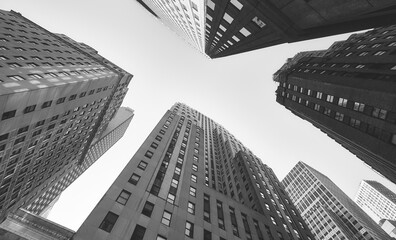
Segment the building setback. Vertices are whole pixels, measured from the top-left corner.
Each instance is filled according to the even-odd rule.
[[[396,220],[396,194],[381,184],[375,181],[363,180],[360,185],[358,192],[355,198],[355,202],[363,209],[378,223],[381,219]]]
[[[345,41],[335,43],[327,51],[324,56],[316,56],[304,57],[282,69],[274,74],[274,80],[279,83],[276,93],[276,101],[294,114],[311,123],[350,151],[372,168],[396,184],[396,84],[394,80],[396,76],[396,25],[376,29],[360,34],[353,34]]]
[[[27,206],[53,186],[77,165],[81,165],[92,142],[101,136],[121,104],[132,76],[97,54],[95,50],[84,44],[75,42],[63,35],[50,32],[13,11],[0,11],[0,159],[0,219],[4,219],[8,212]]]
[[[321,1],[283,0],[228,0],[222,1],[202,0],[182,1],[138,0],[139,3],[158,19],[194,47],[211,58],[218,58],[285,43],[289,43],[360,30],[395,24],[396,4],[393,0],[384,0],[373,3],[365,0]]]
[[[317,239],[330,240],[330,239],[337,240],[341,239],[356,240],[360,239],[371,240],[386,240],[390,238],[372,219],[337,186],[327,177],[303,162],[299,162],[287,175],[282,181],[285,190],[310,229]]]
[[[25,208],[30,212],[40,215],[44,214],[48,214],[47,210],[51,205],[52,202],[59,197],[62,192],[71,184],[94,163],[122,137],[127,129],[133,117],[133,110],[124,107],[120,107],[114,118],[110,121],[106,129],[99,138],[94,141],[89,148],[84,160],[81,165],[76,165],[69,173],[64,176],[32,203]]]
[[[286,194],[272,170],[223,127],[204,115],[184,104],[176,103],[162,118],[124,169],[76,233],[73,240],[92,239],[134,240],[165,239],[173,240],[182,239],[251,239],[258,240],[271,239],[275,240],[288,239],[314,239],[298,212]]]

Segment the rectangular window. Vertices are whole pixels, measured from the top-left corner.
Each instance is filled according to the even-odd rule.
[[[130,183],[134,185],[136,185],[140,179],[140,176],[134,173],[133,175],[132,173],[132,175],[128,181]]]
[[[195,204],[191,202],[188,202],[188,212],[193,215],[195,215]]]
[[[4,112],[2,115],[2,120],[7,120],[5,119],[13,118],[16,114],[16,110],[11,110],[13,111]]]
[[[149,158],[150,159],[151,159],[154,153],[150,151],[148,151],[145,153],[145,157]]]
[[[175,195],[171,194],[173,193],[168,193],[167,200],[168,203],[173,204],[174,204],[175,199]]]
[[[12,75],[7,77],[10,78],[12,80],[17,81],[21,81],[26,80],[24,78],[18,75]]]
[[[353,110],[360,112],[363,112],[365,107],[365,104],[357,102],[355,102],[354,105]]]
[[[193,174],[191,176],[191,181],[196,183],[197,181],[197,176]]]
[[[142,226],[137,224],[131,237],[131,240],[143,240],[145,234],[146,228]]]
[[[195,164],[192,165],[192,170],[194,171],[198,171],[198,166]]]
[[[191,186],[190,187],[189,194],[194,197],[196,196],[196,188],[195,188]]]
[[[210,196],[206,194],[204,194],[204,219],[205,221],[210,223]]]
[[[212,240],[212,233],[209,231],[205,229],[204,230],[204,240]]]
[[[157,149],[158,145],[157,143],[153,142],[150,146],[151,148],[156,149]]]
[[[116,214],[110,211],[109,211],[100,225],[99,228],[105,231],[110,233],[116,222],[119,216]]]
[[[193,238],[194,236],[194,224],[188,221],[186,221],[185,230],[185,235],[188,237]]]
[[[118,197],[116,201],[121,204],[124,205],[126,205],[127,202],[131,194],[131,193],[125,190],[122,190],[122,191]]]
[[[155,205],[152,203],[148,201],[147,200],[143,208],[142,213],[144,215],[148,217],[151,217],[151,215]]]
[[[146,163],[148,162],[146,162],[142,160],[143,161],[140,161],[139,165],[138,163],[138,168],[142,170],[145,170],[148,164]]]
[[[173,214],[167,211],[164,211],[161,221],[161,223],[162,223],[167,226],[170,226],[171,219],[172,215]]]
[[[52,102],[53,101],[47,101],[42,104],[42,108],[46,108],[51,106]]]
[[[18,130],[17,134],[20,134],[28,131],[29,127],[30,126],[26,126],[24,127],[23,127],[19,129]]]

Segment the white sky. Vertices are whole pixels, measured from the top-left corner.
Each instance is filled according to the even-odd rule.
[[[327,49],[334,41],[346,39],[349,34],[291,44],[286,44],[215,60],[208,59],[190,46],[150,14],[134,0],[70,0],[66,1],[44,0],[0,0],[0,9],[16,11],[50,31],[65,34],[77,41],[86,43],[97,50],[102,55],[134,75],[123,105],[135,109],[135,116],[123,138],[71,186],[63,194],[50,214],[49,219],[74,230],[79,227],[166,111],[176,102],[183,102],[206,115],[225,127],[275,171],[280,181],[298,161],[303,161],[329,177],[354,200],[361,179],[370,179],[378,181],[395,191],[396,186],[373,172],[361,161],[308,122],[298,118],[275,101],[275,92],[277,84],[272,81],[272,74],[282,66],[286,59],[301,51]]]

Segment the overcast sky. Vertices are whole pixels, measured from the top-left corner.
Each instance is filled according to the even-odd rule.
[[[176,102],[184,102],[222,125],[274,170],[280,181],[298,161],[303,161],[329,177],[354,200],[361,179],[377,180],[395,191],[396,186],[375,173],[360,160],[308,122],[298,118],[275,101],[275,92],[277,84],[272,81],[272,74],[282,66],[286,59],[301,51],[326,49],[335,41],[347,39],[348,34],[291,44],[285,44],[215,60],[210,60],[189,45],[145,10],[134,0],[70,0],[66,1],[44,0],[0,0],[0,8],[6,10],[14,10],[50,31],[65,34],[77,41],[85,43],[98,50],[100,54],[134,75],[129,87],[129,91],[122,105],[135,109],[135,116],[123,138],[64,192],[50,214],[49,219],[74,230],[79,227],[166,111]]]

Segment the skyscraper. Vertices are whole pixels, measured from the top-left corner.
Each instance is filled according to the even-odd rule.
[[[287,175],[282,181],[286,191],[310,229],[317,239],[323,239],[327,240],[332,239],[364,239],[385,240],[390,238],[384,231],[337,186],[327,177],[303,162],[299,162]]]
[[[190,44],[201,52],[212,58],[222,57],[276,45],[360,30],[388,25],[396,23],[394,16],[396,12],[395,8],[396,4],[393,0],[384,0],[371,3],[365,0],[354,0],[332,1],[272,0],[261,1],[255,0],[231,0],[221,1],[203,0],[182,1],[138,0],[147,10]]]
[[[135,240],[148,239],[207,239],[272,239],[276,240],[287,239],[314,239],[301,217],[289,199],[272,170],[223,127],[204,115],[184,104],[176,103],[162,118],[74,236],[74,240],[89,239],[131,239]]]
[[[381,184],[375,181],[363,180],[360,185],[358,192],[354,201],[363,209],[378,223],[382,219],[396,220],[396,194]]]
[[[100,137],[93,142],[92,143],[88,151],[82,164],[77,165],[67,174],[60,179],[50,188],[46,191],[31,204],[25,208],[35,214],[41,215],[59,195],[83,173],[94,163],[123,136],[131,121],[134,114],[130,108],[121,107],[116,114]]]
[[[127,91],[127,86],[133,76],[102,57],[93,49],[84,44],[73,42],[65,36],[50,32],[13,11],[0,11],[0,159],[0,219],[4,219],[7,212],[26,206],[50,188],[77,165],[82,163],[92,142],[99,138],[117,111]]]
[[[311,123],[358,157],[375,170],[396,184],[396,83],[394,79],[396,75],[396,25],[372,30],[364,33],[351,35],[346,41],[338,42],[329,48],[324,55],[305,57],[295,61],[274,74],[274,80],[279,83],[276,93],[276,101],[294,114]]]
[[[9,240],[71,240],[75,232],[51,221],[26,211],[27,210],[19,209],[14,212],[8,214],[7,219],[0,224],[0,239]]]

